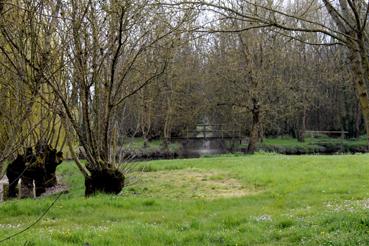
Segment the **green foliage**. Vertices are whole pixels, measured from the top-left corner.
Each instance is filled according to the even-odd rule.
[[[210,158],[146,162],[139,164],[148,166],[151,171],[133,173],[142,179],[134,186],[127,187],[121,196],[99,195],[89,198],[83,198],[83,178],[71,161],[59,166],[57,173],[72,187],[70,193],[63,196],[42,221],[30,230],[18,237],[5,243],[4,245],[82,245],[86,243],[93,245],[283,245],[366,245],[369,234],[369,180],[367,176],[369,169],[368,154],[331,156],[289,156],[259,153],[255,155],[235,156],[229,155]],[[52,201],[53,197],[32,200],[10,201],[0,204],[0,238],[22,229],[35,220]],[[174,183],[170,178],[177,179]]]

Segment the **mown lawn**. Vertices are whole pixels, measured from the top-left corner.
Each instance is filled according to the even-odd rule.
[[[71,187],[71,192],[62,197],[41,222],[20,236],[8,241],[3,245],[369,245],[369,155],[303,156],[288,156],[273,154],[257,154],[252,156],[225,156],[195,159],[145,162],[139,165],[145,166],[145,172],[132,174],[140,180],[129,187],[119,196],[100,195],[90,198],[83,198],[83,180],[76,168],[70,161],[59,167],[58,172]],[[33,200],[11,201],[0,204],[0,239],[21,229],[34,221],[52,201],[54,197]]]

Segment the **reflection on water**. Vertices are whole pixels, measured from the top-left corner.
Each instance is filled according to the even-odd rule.
[[[217,154],[223,153],[227,152],[224,146],[223,140],[219,139],[205,139],[207,140],[201,139],[197,139],[199,140],[186,140],[186,141],[182,143],[183,149],[183,154],[186,155],[202,155]]]

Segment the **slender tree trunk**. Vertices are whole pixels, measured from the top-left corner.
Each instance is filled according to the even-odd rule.
[[[355,138],[358,139],[359,139],[360,135],[360,129],[361,122],[362,118],[361,120],[362,113],[361,115],[360,105],[357,105],[357,107],[355,117]]]
[[[149,146],[149,142],[148,137],[146,132],[144,132],[143,137],[143,148],[148,148]]]
[[[164,137],[163,142],[163,147],[162,145],[163,150],[168,151],[169,149],[169,140],[171,137],[171,105],[171,101],[168,97],[168,103],[167,101],[168,108],[165,119],[163,133]]]
[[[252,102],[253,100],[252,117],[252,126],[250,134],[249,143],[247,149],[247,153],[249,153],[253,154],[256,150],[257,144],[259,140],[259,136],[260,118],[260,106],[257,99],[253,97]]]
[[[299,142],[304,142],[305,140],[306,123],[306,108],[304,105],[303,111],[301,117],[301,123],[298,130],[297,138]]]

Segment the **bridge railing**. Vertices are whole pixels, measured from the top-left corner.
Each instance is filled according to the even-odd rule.
[[[170,139],[224,139],[228,139],[232,138],[239,139],[246,137],[242,133],[241,129],[225,129],[220,125],[197,125],[197,129],[195,130],[191,130],[187,128],[187,129],[183,131],[182,136],[178,137],[173,137]]]

